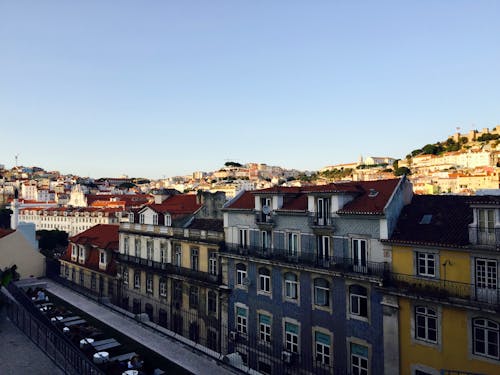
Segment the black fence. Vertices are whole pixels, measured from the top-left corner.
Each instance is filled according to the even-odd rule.
[[[470,238],[470,242],[474,245],[480,246],[481,247],[490,248],[497,251],[500,251],[500,228],[488,228],[476,226],[476,227],[469,228]]]
[[[11,301],[7,306],[7,315],[14,325],[15,325],[25,334],[56,364],[67,374],[99,375],[105,373],[92,363],[92,361],[59,330],[50,321],[33,303],[23,291],[19,290],[14,284],[9,284],[8,289],[17,302]]]
[[[248,246],[244,247],[238,244],[227,244],[221,248],[220,251],[240,255],[257,257],[263,259],[275,260],[289,263],[300,264],[318,268],[322,268],[344,273],[351,273],[369,275],[380,277],[384,276],[390,269],[389,263],[383,262],[373,262],[362,259],[357,259],[345,257],[330,256],[309,251],[307,252],[302,251],[298,252],[287,249],[269,248],[254,246]]]

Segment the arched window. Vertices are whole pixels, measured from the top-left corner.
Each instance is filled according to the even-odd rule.
[[[499,339],[500,325],[496,322],[488,319],[478,318],[473,320],[473,348],[474,354],[490,358],[497,360],[500,359],[499,352]]]
[[[292,299],[297,299],[298,297],[298,279],[296,274],[290,272],[286,272],[284,276],[285,284],[285,298]]]
[[[264,267],[260,267],[262,268],[259,268],[259,291],[266,293],[270,293],[271,291],[271,274],[269,269]]]
[[[236,266],[236,284],[241,286],[245,286],[245,283],[247,279],[247,270],[246,265],[242,263],[238,263]]]

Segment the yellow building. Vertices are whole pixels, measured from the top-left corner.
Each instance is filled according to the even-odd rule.
[[[499,284],[500,242],[500,196],[414,196],[411,204],[403,210],[393,235],[386,243],[392,250],[392,271],[386,282],[386,291],[389,296],[396,297],[399,311],[399,360],[400,374],[422,375],[455,374],[459,371],[469,374],[500,374],[500,295]]]
[[[222,274],[219,259],[219,245],[224,241],[223,224],[221,219],[207,218],[209,211],[217,211],[217,203],[210,198],[217,200],[219,195],[205,195],[205,199],[200,201],[200,195],[175,194],[171,196],[155,196],[156,202],[130,213],[130,222],[120,224],[120,249],[118,257],[122,298],[121,306],[137,315],[142,319],[148,319],[195,342],[223,353],[225,337],[221,334],[223,327],[227,327],[227,289],[222,283]]]

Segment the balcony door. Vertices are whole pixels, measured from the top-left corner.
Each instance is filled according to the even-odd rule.
[[[498,303],[499,299],[498,282],[498,266],[496,260],[486,259],[476,259],[475,264],[476,296],[478,300],[490,303]]]
[[[330,200],[327,198],[318,198],[317,201],[317,225],[323,226],[329,224],[329,217],[330,207],[329,209],[330,204]]]
[[[271,249],[271,232],[269,231],[261,231],[261,246],[263,251],[265,251]]]
[[[356,272],[367,273],[367,247],[366,240],[362,239],[352,239],[352,250],[353,270]]]
[[[479,237],[479,243],[485,245],[495,245],[494,218],[494,209],[478,209]]]
[[[329,265],[330,255],[330,237],[328,236],[318,236],[317,239],[317,257],[318,263],[319,265],[327,267]]]

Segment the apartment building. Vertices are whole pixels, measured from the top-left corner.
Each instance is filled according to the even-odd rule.
[[[390,269],[391,257],[380,240],[390,238],[401,209],[411,200],[412,192],[411,184],[406,178],[389,180],[337,183],[327,185],[296,188],[277,187],[242,193],[225,206],[224,215],[225,246],[222,253],[222,264],[227,285],[231,290],[228,315],[229,333],[228,352],[239,354],[246,365],[264,374],[326,374],[337,373],[370,374],[397,373],[399,364],[391,353],[397,353],[397,338],[384,336],[384,327],[397,325],[397,313],[380,289],[385,275]]]
[[[385,293],[397,297],[400,369],[399,373],[405,375],[472,374],[498,374],[500,367],[500,291],[499,287],[500,239],[500,196],[421,196],[415,195],[411,203],[403,209],[396,228],[391,237],[383,242],[392,247],[392,272],[385,282]]]

